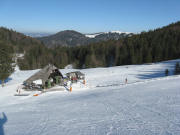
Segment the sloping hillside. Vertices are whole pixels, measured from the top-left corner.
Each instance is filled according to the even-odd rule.
[[[30,48],[34,47],[32,46],[42,45],[41,41],[38,40],[30,37],[29,36],[25,36],[24,34],[11,30],[8,29],[3,27],[0,27],[0,42],[8,45],[12,46],[16,52],[20,52],[22,53]]]
[[[65,90],[66,91],[53,92],[45,93],[37,97],[33,97],[32,95],[25,97],[17,97],[13,96],[17,88],[20,83],[39,70],[27,71],[20,71],[18,70],[11,76],[12,80],[8,82],[6,87],[0,89],[1,94],[0,99],[0,110],[5,113],[0,115],[1,120],[0,124],[6,135],[31,135],[29,134],[37,135],[42,134],[47,135],[51,134],[55,135],[64,134],[68,135],[75,134],[83,135],[86,134],[92,135],[117,134],[130,134],[137,135],[144,134],[148,135],[161,134],[165,135],[169,134],[176,135],[180,134],[180,93],[179,86],[180,76],[172,76],[164,77],[164,70],[168,68],[170,71],[170,76],[173,72],[173,69],[176,62],[180,62],[180,60],[174,60],[160,63],[143,65],[130,65],[108,68],[103,68],[85,69],[80,71],[86,74],[86,86],[74,85],[71,93]],[[61,70],[63,74],[73,70]],[[128,83],[125,85],[125,78],[128,78]]]
[[[40,41],[34,38],[27,36],[24,35],[24,34],[11,30],[1,27],[0,28],[0,46],[5,46],[9,48],[9,50],[5,52],[8,54],[20,54],[25,57],[21,57],[18,61],[18,65],[27,69],[31,68],[32,69],[36,68],[40,68],[49,63],[50,60],[49,60],[45,58],[45,53],[48,58],[48,52],[50,53],[48,49],[44,46],[44,44]],[[30,53],[33,52],[33,54]]]

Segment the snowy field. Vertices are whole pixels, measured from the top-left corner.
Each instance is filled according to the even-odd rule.
[[[75,84],[73,87],[72,92],[62,91],[47,92],[36,97],[33,96],[34,92],[28,96],[21,97],[15,96],[16,90],[21,83],[39,70],[27,71],[20,71],[17,69],[12,75],[4,88],[0,87],[0,135],[180,135],[180,76],[172,76],[175,63],[180,60],[173,60],[159,63],[140,65],[133,65],[105,68],[99,68],[79,70],[86,74],[86,86],[79,84]],[[64,69],[60,71],[64,74],[70,71],[76,71],[76,69]],[[170,76],[165,77],[165,69],[169,69],[170,73]],[[125,85],[125,77],[129,81]]]

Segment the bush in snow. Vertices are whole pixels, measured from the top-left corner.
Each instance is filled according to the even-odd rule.
[[[165,76],[168,76],[169,72],[169,70],[167,68],[165,71]]]
[[[176,75],[180,74],[180,65],[178,61],[175,66],[175,70],[174,73]]]

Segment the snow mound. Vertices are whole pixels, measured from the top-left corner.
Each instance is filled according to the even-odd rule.
[[[71,64],[70,64],[66,66],[65,65],[64,69],[73,69],[73,65]]]

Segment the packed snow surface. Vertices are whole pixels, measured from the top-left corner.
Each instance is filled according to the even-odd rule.
[[[86,74],[86,85],[79,83],[73,85],[72,93],[66,90],[60,91],[47,92],[35,97],[32,92],[29,96],[14,96],[19,85],[25,80],[39,70],[27,71],[21,71],[16,68],[16,71],[11,75],[11,79],[5,86],[0,88],[0,135],[82,135],[180,135],[180,75],[172,76],[175,63],[180,60],[173,60],[160,63],[155,63],[151,64],[124,66],[105,68],[99,68],[79,70]],[[71,71],[76,71],[76,69],[64,69],[60,71],[64,74]],[[165,77],[165,69],[169,69],[169,76]],[[127,77],[127,83],[124,82]]]

